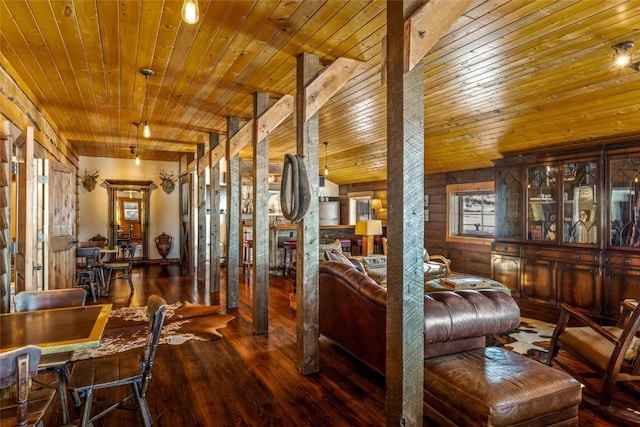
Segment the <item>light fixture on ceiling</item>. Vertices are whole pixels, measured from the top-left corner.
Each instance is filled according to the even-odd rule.
[[[137,122],[133,124],[136,126],[136,141],[135,150],[132,146],[132,153],[135,151],[136,156],[135,161],[136,166],[139,166],[140,164],[140,160],[138,146],[138,139],[139,129],[140,123],[137,123]]]
[[[194,24],[198,22],[199,18],[199,8],[197,0],[184,0],[182,8],[182,17],[186,24]]]
[[[145,118],[143,130],[143,137],[148,138],[151,136],[149,123],[148,108],[148,96],[149,80],[150,76],[154,75],[156,73],[152,69],[146,68],[140,69],[140,73],[144,75],[146,80],[145,93],[144,103],[145,113]]]
[[[325,147],[325,160],[324,177],[328,176],[329,172],[328,167],[328,146],[329,142],[325,141],[324,143]]]
[[[620,68],[624,67],[628,67],[640,72],[640,62],[632,62],[632,58],[629,50],[634,47],[634,41],[625,41],[620,43],[619,43],[612,46],[615,52],[614,55],[614,62],[616,66]]]

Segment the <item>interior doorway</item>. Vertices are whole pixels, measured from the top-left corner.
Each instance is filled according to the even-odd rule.
[[[108,192],[109,214],[109,241],[116,243],[122,238],[123,233],[128,234],[131,242],[137,244],[134,260],[148,262],[149,234],[150,191],[157,186],[151,181],[105,180]]]

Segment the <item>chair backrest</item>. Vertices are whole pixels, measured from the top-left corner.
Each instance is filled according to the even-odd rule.
[[[95,246],[91,246],[93,247],[77,247],[76,250],[76,257],[79,258],[95,258],[99,257],[100,253],[100,248]]]
[[[141,392],[144,397],[146,391],[151,375],[152,368],[165,317],[166,301],[162,298],[156,295],[151,295],[147,301],[148,334],[141,362],[141,371],[143,378],[141,388]]]
[[[24,291],[20,292],[14,296],[15,311],[19,312],[39,310],[77,306],[84,306],[86,302],[87,292],[82,288],[67,288],[61,289],[38,291]]]
[[[135,254],[138,246],[139,245],[135,243],[131,243],[130,245],[125,248],[124,249],[126,254],[126,258],[128,261],[131,268]]]
[[[621,313],[617,326],[622,328],[622,333],[619,339],[621,343],[620,350],[622,354],[620,357],[625,357],[630,352],[634,354],[632,359],[622,363],[627,365],[631,374],[636,375],[640,375],[640,348],[632,348],[640,339],[635,337],[640,329],[640,303],[632,299],[626,299],[621,304]]]
[[[16,391],[15,391],[17,407],[16,416],[18,426],[26,426],[28,418],[28,409],[27,404],[30,385],[30,379],[37,374],[41,351],[39,347],[31,345],[16,349],[0,354],[0,388],[10,387],[16,384]]]

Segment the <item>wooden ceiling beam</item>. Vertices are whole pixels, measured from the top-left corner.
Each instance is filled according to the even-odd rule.
[[[339,58],[323,70],[318,77],[305,88],[306,112],[306,120],[314,114],[361,69],[363,62],[346,58]],[[284,95],[270,108],[258,118],[258,142],[262,141],[266,136],[280,125],[294,110],[294,99],[292,95]],[[235,155],[241,151],[251,140],[254,119],[250,119],[229,141],[229,148],[231,153]],[[203,161],[219,162],[224,156],[224,150],[223,146],[218,146],[209,158],[203,158]]]
[[[472,6],[475,0],[459,0],[452,2],[449,0],[430,0],[418,9],[405,23],[405,34],[409,35],[406,40],[405,45],[405,72],[410,71],[419,62],[450,28],[457,19]]]
[[[322,71],[320,75],[311,82],[305,89],[306,113],[305,120],[308,120],[319,111],[321,107],[327,103],[335,93],[339,91],[361,68],[363,62],[345,58],[339,58]]]

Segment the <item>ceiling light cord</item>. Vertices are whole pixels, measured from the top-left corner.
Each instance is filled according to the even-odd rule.
[[[324,143],[325,147],[325,160],[324,177],[328,176],[329,172],[328,167],[328,146],[329,142],[325,141]]]
[[[135,160],[135,165],[138,166],[140,165],[140,161],[138,145],[139,135],[139,127],[141,123],[134,123],[135,127],[136,125],[136,139],[135,150],[132,149],[132,153],[134,150],[136,155]]]
[[[144,105],[145,113],[145,118],[143,130],[143,137],[148,138],[151,136],[150,128],[149,124],[148,105],[148,98],[149,80],[150,76],[154,75],[156,73],[152,70],[147,68],[140,69],[140,73],[144,75],[146,80],[145,91]]]

